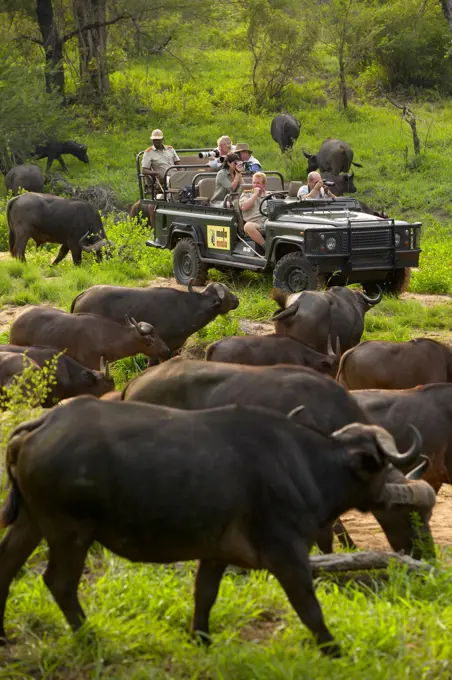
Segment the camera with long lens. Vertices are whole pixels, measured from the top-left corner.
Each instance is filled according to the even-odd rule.
[[[335,186],[335,182],[333,181],[326,180],[322,180],[323,185],[330,188],[334,186]]]
[[[209,150],[211,151],[203,152],[199,152],[198,157],[201,159],[216,158],[220,158],[220,152],[217,150]]]

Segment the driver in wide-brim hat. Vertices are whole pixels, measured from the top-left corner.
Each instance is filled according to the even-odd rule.
[[[180,164],[180,159],[172,146],[162,144],[164,137],[162,130],[158,129],[154,129],[151,134],[150,138],[152,142],[152,146],[147,148],[143,155],[142,162],[142,173],[147,176],[156,177],[162,182],[166,171],[171,166]]]
[[[235,151],[239,156],[245,167],[246,171],[251,172],[256,172],[262,170],[262,167],[259,161],[252,155],[252,151],[247,143],[237,143]]]

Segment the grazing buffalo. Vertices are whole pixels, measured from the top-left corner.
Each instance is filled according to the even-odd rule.
[[[38,166],[31,164],[24,164],[13,167],[5,176],[5,185],[7,191],[11,191],[14,195],[18,194],[20,188],[30,192],[42,193],[44,189],[44,178],[40,169]]]
[[[328,345],[328,337],[339,339],[341,350],[345,351],[359,343],[364,329],[364,317],[366,312],[381,301],[382,297],[381,290],[376,298],[371,298],[360,291],[339,286],[335,286],[326,291],[305,291],[293,294],[285,293],[278,290],[273,291],[273,297],[281,308],[272,315],[276,333],[289,336],[304,343],[319,352],[326,353]]]
[[[144,322],[137,323],[133,318],[132,321],[127,317],[125,326],[94,314],[71,314],[51,307],[35,306],[25,310],[14,319],[10,329],[10,343],[22,346],[45,346],[55,348],[62,351],[83,365],[92,369],[99,367],[102,357],[109,362],[141,353],[153,358],[168,358],[169,349],[156,333],[152,325]]]
[[[420,432],[423,440],[423,454],[429,458],[430,464],[422,477],[438,492],[443,484],[452,484],[452,384],[436,383],[405,390],[357,390],[352,393],[357,402],[375,423],[379,424],[391,433],[400,447],[411,439],[408,423],[413,423]]]
[[[354,173],[345,173],[338,175],[328,172],[322,172],[322,178],[327,181],[334,182],[334,186],[330,187],[331,192],[336,196],[341,196],[345,193],[355,193],[357,189],[354,183]]]
[[[329,137],[323,142],[319,151],[314,156],[303,151],[304,156],[308,159],[307,173],[319,169],[321,173],[329,172],[335,175],[340,175],[340,173],[348,173],[352,164],[358,167],[363,167],[359,163],[353,162],[353,151],[347,142]]]
[[[84,394],[89,394],[98,397],[114,389],[114,381],[109,372],[107,363],[101,360],[100,371],[87,368],[71,357],[61,353],[55,363],[55,371],[54,376],[56,383],[50,385],[50,390],[42,402],[43,407],[51,407],[58,401]],[[60,353],[60,350],[49,347],[25,347],[17,345],[0,345],[0,352],[16,353],[22,359],[24,354],[41,368],[53,362],[55,355]]]
[[[423,384],[438,382],[452,382],[452,351],[447,347],[436,341],[425,338],[419,338],[404,342],[374,341],[366,341],[342,355],[337,377],[337,380],[349,389],[407,389]]]
[[[67,167],[63,158],[62,159],[62,154],[70,154],[74,156],[84,163],[89,163],[89,159],[87,153],[87,146],[73,141],[61,142],[53,140],[45,144],[39,145],[32,156],[37,159],[47,158],[46,172],[48,172],[54,160],[58,160],[64,172],[67,171]]]
[[[303,404],[303,409],[292,417],[295,421],[327,435],[352,422],[368,423],[372,422],[351,395],[333,380],[308,368],[286,365],[259,367],[189,360],[175,358],[156,367],[148,369],[125,386],[122,397],[125,401],[138,401],[169,406],[181,409],[195,410],[234,403],[240,406],[252,405],[270,408],[287,414]],[[396,507],[391,510],[379,510],[374,512],[375,517],[382,527],[393,549],[397,551],[402,550],[416,557],[435,554],[428,522],[430,514],[421,512],[418,520],[413,523],[412,512],[416,509]],[[323,552],[332,552],[332,533],[325,532],[318,543]],[[390,473],[393,483],[404,483],[404,476],[394,468]]]
[[[281,364],[290,364],[307,366],[319,372],[335,377],[340,359],[340,350],[339,341],[336,342],[336,354],[332,351],[331,341],[328,337],[328,354],[321,354],[301,342],[290,337],[276,334],[261,336],[233,336],[224,338],[207,347],[206,356],[207,361],[212,361],[259,366]]]
[[[90,204],[82,200],[70,199],[49,195],[29,193],[12,198],[8,203],[6,209],[9,232],[9,250],[11,255],[25,261],[25,252],[28,241],[31,237],[39,245],[46,243],[55,243],[62,244],[53,265],[63,260],[70,250],[74,264],[80,265],[82,257],[82,251],[95,252],[98,262],[101,258],[101,249],[109,243],[99,214]]]
[[[179,349],[188,337],[206,325],[220,314],[225,314],[238,307],[239,299],[222,283],[213,283],[208,285],[202,293],[195,292],[189,284],[188,292],[164,287],[133,288],[105,285],[96,285],[78,295],[71,304],[71,312],[86,312],[103,316],[122,324],[126,314],[153,325],[157,334],[164,341],[171,351]]]
[[[387,483],[390,467],[404,465],[418,457],[421,443],[418,438],[407,453],[399,453],[391,436],[379,426],[356,423],[325,436],[290,421],[288,417],[267,409],[229,406],[192,413],[142,404],[121,404],[81,397],[13,430],[7,449],[7,470],[11,486],[0,524],[10,527],[0,546],[0,637],[5,641],[4,614],[10,583],[43,538],[49,545],[49,561],[43,579],[72,629],[79,630],[86,617],[76,594],[89,548],[95,540],[117,554],[132,561],[165,563],[198,559],[193,627],[203,641],[209,641],[209,613],[215,602],[222,577],[228,563],[251,569],[266,569],[279,580],[297,614],[326,653],[337,656],[340,652],[325,624],[313,585],[309,551],[320,529],[338,514],[355,507],[362,511],[408,503],[430,510],[436,501],[434,491],[423,481],[400,484]]]
[[[273,118],[271,125],[271,135],[274,141],[280,145],[281,153],[285,153],[287,150],[292,148],[299,135],[301,123],[290,114],[288,113],[282,113]]]

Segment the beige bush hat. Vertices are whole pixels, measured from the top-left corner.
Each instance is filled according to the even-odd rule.
[[[163,139],[164,137],[163,132],[159,129],[154,129],[151,134],[150,139]]]
[[[251,155],[252,153],[252,151],[247,143],[238,143],[236,144],[235,153],[239,153],[241,151],[248,151]]]

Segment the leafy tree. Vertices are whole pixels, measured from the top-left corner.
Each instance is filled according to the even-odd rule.
[[[266,106],[277,108],[281,106],[284,92],[296,76],[301,75],[302,69],[306,70],[311,62],[311,51],[316,39],[317,29],[307,12],[304,19],[299,16],[296,4],[288,0],[239,0],[238,4],[241,8],[241,19],[245,25],[245,43],[250,51],[252,59],[251,78],[256,103],[259,108]]]
[[[0,45],[0,171],[5,172],[16,163],[23,162],[32,152],[36,144],[50,138],[63,135],[67,126],[66,116],[60,106],[61,100],[56,94],[48,94],[42,89],[40,69],[29,65],[24,61],[12,42]]]

